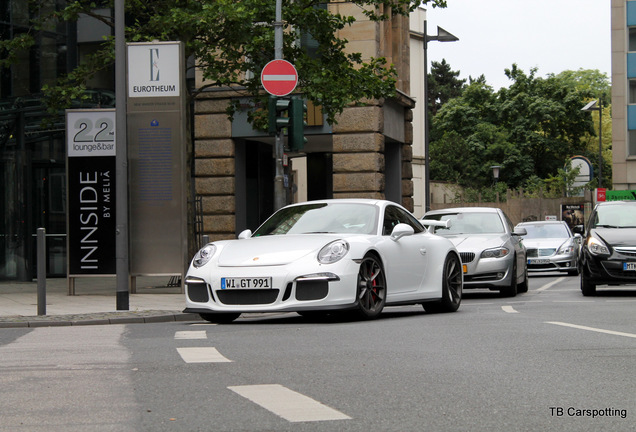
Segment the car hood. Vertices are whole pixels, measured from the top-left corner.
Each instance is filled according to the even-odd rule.
[[[615,247],[626,246],[636,246],[636,228],[596,228],[591,231],[610,245]]]
[[[523,243],[527,248],[540,249],[557,249],[569,239],[565,238],[546,238],[528,239],[524,238]]]
[[[250,238],[230,241],[224,244],[219,253],[218,265],[230,267],[251,266],[269,266],[289,264],[311,254],[316,254],[324,246],[330,242],[343,237],[336,235],[316,235],[307,234],[303,235],[276,235]]]
[[[456,235],[446,236],[455,246],[459,252],[478,251],[490,248],[497,247],[505,243],[507,238],[507,234],[472,234],[470,235]]]

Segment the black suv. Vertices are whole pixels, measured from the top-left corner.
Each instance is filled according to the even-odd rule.
[[[587,225],[579,259],[581,274],[581,289],[584,296],[594,295],[596,291],[596,286],[605,284],[614,285],[636,284],[636,201],[613,201],[599,203],[595,206]],[[579,226],[575,231],[582,232],[583,228]]]

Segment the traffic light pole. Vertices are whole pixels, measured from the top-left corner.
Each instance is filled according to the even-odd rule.
[[[274,212],[286,205],[286,193],[284,185],[284,171],[283,167],[284,147],[284,133],[282,129],[276,133],[274,153],[275,165],[274,190]],[[283,59],[283,34],[282,11],[282,0],[276,0],[275,11],[275,21],[274,25],[275,37],[275,60]]]

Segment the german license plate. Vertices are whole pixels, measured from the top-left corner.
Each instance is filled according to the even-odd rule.
[[[551,262],[547,259],[528,259],[528,264],[531,265],[535,265],[548,264]]]
[[[257,277],[255,278],[221,278],[221,289],[268,289],[272,288],[272,277]]]
[[[636,262],[624,262],[623,265],[623,270],[626,271],[636,271]]]

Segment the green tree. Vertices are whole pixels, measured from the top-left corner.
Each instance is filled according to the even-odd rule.
[[[263,99],[258,71],[273,58],[274,42],[275,0],[126,0],[126,38],[128,42],[160,40],[179,40],[185,44],[186,56],[195,58],[206,84],[202,88],[192,89],[192,96],[208,87],[232,87],[237,89],[237,96],[251,96]],[[295,64],[299,74],[299,85],[306,97],[323,108],[330,122],[350,103],[365,98],[391,97],[395,90],[396,70],[383,58],[373,58],[364,62],[360,53],[347,53],[343,50],[348,40],[338,37],[337,31],[355,23],[355,16],[328,12],[324,0],[285,0],[283,4],[283,19],[286,30],[284,41],[284,58]],[[5,67],[15,61],[17,52],[32,47],[39,34],[54,26],[77,20],[81,13],[89,15],[113,27],[113,18],[95,13],[97,6],[108,9],[113,7],[113,1],[69,0],[60,8],[56,0],[27,0],[34,17],[26,31],[17,38],[0,42],[0,56]],[[112,67],[114,60],[114,39],[108,36],[96,52],[86,57],[83,63],[56,82],[43,88],[47,103],[54,111],[70,105],[71,101],[82,98],[87,82],[97,71]],[[446,0],[352,0],[373,21],[387,20],[396,15],[406,15],[421,4],[429,4],[435,7],[446,7]],[[308,36],[315,42],[310,50],[299,41]]]
[[[441,107],[443,105],[451,99],[461,95],[463,86],[466,81],[465,79],[457,79],[461,71],[452,71],[450,65],[443,58],[441,62],[432,61],[431,66],[431,71],[428,75],[428,80],[427,84],[428,90],[428,103],[433,117]]]
[[[612,188],[612,130],[611,105],[603,104],[603,108],[601,120],[602,136],[601,142],[602,164],[602,187],[607,188]],[[593,126],[594,131],[585,135],[582,139],[582,143],[584,150],[580,153],[589,159],[594,168],[596,178],[592,180],[592,187],[598,187],[599,140],[599,111],[593,111],[585,114],[590,116]]]
[[[611,110],[611,85],[610,80],[606,74],[596,70],[580,69],[576,71],[563,71],[555,76],[571,87],[590,93],[590,100],[596,99],[602,105],[603,113],[601,120],[602,124],[602,161],[603,187],[611,187],[612,175],[612,133]],[[594,134],[586,134],[583,138],[583,144],[584,150],[582,154],[588,157],[593,164],[596,172],[598,173],[599,147],[599,142],[598,138],[599,130],[599,111],[594,111],[588,114],[591,116],[594,127]],[[598,179],[596,179],[593,185],[598,186]]]
[[[510,87],[494,92],[482,77],[470,81],[463,89],[461,96],[448,101],[433,119],[431,142],[431,178],[437,180],[457,181],[461,185],[476,188],[490,188],[492,184],[492,165],[501,165],[500,182],[511,188],[527,186],[530,179],[549,179],[553,176],[557,176],[568,158],[576,154],[585,154],[589,137],[595,133],[590,115],[580,110],[590,96],[589,89],[571,84],[568,80],[553,76],[542,78],[536,77],[536,68],[527,74],[514,65],[505,72],[512,81]],[[444,162],[453,146],[458,149],[454,154],[457,159],[454,165]]]
[[[573,88],[588,91],[596,98],[600,98],[607,104],[611,104],[611,84],[607,74],[603,73],[596,69],[592,70],[588,69],[580,69],[576,71],[567,70],[555,75],[551,74],[547,76],[554,76],[566,84]]]
[[[535,174],[542,179],[562,168],[565,160],[583,150],[581,139],[588,133],[593,133],[593,126],[590,119],[581,109],[590,93],[585,90],[572,87],[565,82],[555,77],[540,78],[535,76],[537,69],[531,69],[528,75],[514,65],[511,69],[507,69],[506,74],[513,82],[508,89],[502,88],[498,93],[499,109],[501,125],[509,131],[509,140],[516,145],[533,160]]]

